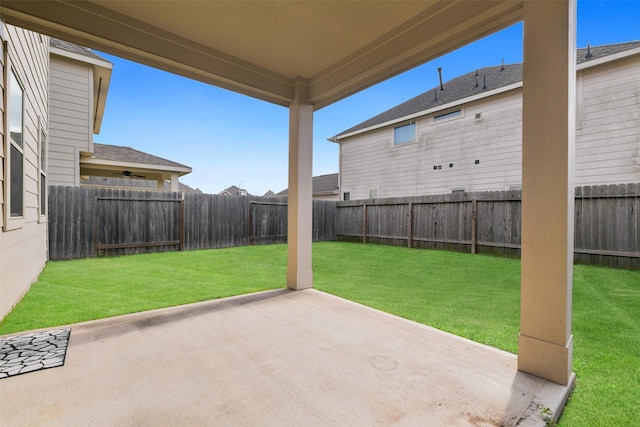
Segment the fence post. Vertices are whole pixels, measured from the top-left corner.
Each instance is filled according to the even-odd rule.
[[[180,235],[179,237],[180,243],[179,250],[184,252],[185,234],[185,195],[186,194],[182,193],[182,197],[180,201],[180,208],[179,231]]]
[[[476,254],[477,228],[476,224],[477,222],[477,200],[474,198],[472,201],[471,225],[471,254]]]
[[[407,244],[408,248],[412,248],[412,203],[410,202],[408,203],[407,216]]]
[[[363,220],[362,229],[363,237],[362,242],[363,244],[366,243],[366,233],[367,213],[367,206],[366,202],[364,203],[363,204]]]
[[[94,242],[94,257],[98,258],[98,244],[99,246],[98,237],[98,199],[97,195],[94,199],[93,226]]]

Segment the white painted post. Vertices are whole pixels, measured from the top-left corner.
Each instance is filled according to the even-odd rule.
[[[567,386],[572,378],[572,340],[571,328],[574,222],[575,85],[576,71],[576,0],[553,1],[524,1],[524,28],[522,190],[522,242],[521,321],[518,356],[518,369]]]
[[[179,190],[179,179],[178,174],[171,174],[170,183],[170,191],[173,192],[178,192]]]
[[[313,287],[312,260],[312,144],[313,122],[313,107],[309,101],[309,88],[306,82],[299,80],[296,84],[294,99],[289,108],[289,176],[288,199],[288,267],[286,281],[289,288],[299,290]]]

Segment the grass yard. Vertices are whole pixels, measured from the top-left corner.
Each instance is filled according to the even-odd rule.
[[[520,262],[515,260],[438,251],[429,251],[383,246],[327,242],[314,245],[314,278],[315,288],[515,353],[519,326],[519,299]],[[268,245],[216,250],[166,253],[48,263],[38,281],[0,326],[0,334],[52,326],[281,287],[286,273],[286,245]],[[640,295],[640,272],[577,265],[574,270],[573,315],[574,350],[574,370],[578,376],[578,385],[561,419],[560,426],[629,426],[640,421]]]

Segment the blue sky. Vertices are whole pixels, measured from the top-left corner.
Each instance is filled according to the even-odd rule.
[[[114,64],[105,113],[100,134],[93,137],[95,142],[127,146],[191,166],[194,172],[181,178],[183,182],[206,193],[217,193],[228,186],[237,185],[256,195],[262,195],[268,190],[279,192],[287,187],[288,137],[288,109],[98,52]],[[507,63],[522,62],[522,24],[517,24],[370,88],[316,112],[314,116],[314,130],[313,175],[338,172],[338,147],[327,138],[438,85],[437,67],[442,67],[445,81],[481,67],[500,64],[502,58]],[[578,0],[577,47],[640,40],[640,0],[608,1]]]

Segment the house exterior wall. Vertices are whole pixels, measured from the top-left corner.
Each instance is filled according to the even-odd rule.
[[[50,85],[50,137],[49,160],[49,185],[80,185],[79,162],[80,153],[93,151],[93,114],[92,110],[93,96],[93,73],[90,65],[52,54],[50,65],[51,72]]]
[[[21,298],[35,280],[45,264],[47,257],[47,225],[45,207],[39,206],[41,200],[40,137],[42,132],[47,133],[48,109],[48,83],[49,41],[47,37],[0,22],[0,35],[3,45],[0,83],[3,96],[1,126],[2,139],[1,162],[0,210],[2,217],[2,229],[0,233],[0,318],[4,317]],[[11,68],[23,87],[23,199],[23,215],[19,217],[10,217],[8,191],[10,185],[9,162],[10,142],[8,136],[8,116],[12,108],[8,100],[8,78]]]
[[[612,184],[634,182],[640,181],[640,54],[632,57],[592,69],[587,68],[578,74],[578,110],[576,124],[576,185]]]
[[[444,193],[462,189],[467,191],[498,190],[520,185],[521,153],[521,136],[517,131],[521,126],[522,115],[520,91],[513,91],[464,105],[461,116],[440,122],[434,121],[433,114],[416,119],[416,141],[393,145],[393,126],[351,137],[341,143],[341,193],[350,192],[350,199],[420,195]],[[481,118],[476,120],[476,114],[480,114]]]
[[[346,138],[340,141],[341,173],[341,199],[348,192],[350,199],[358,199],[436,194],[462,190],[467,191],[495,191],[521,188],[522,148],[522,87],[461,105],[461,116],[438,122],[432,118],[448,111],[444,110],[412,120],[416,123],[416,141],[397,145],[393,144],[394,127],[403,123],[374,130]],[[578,74],[578,118],[576,128],[576,185],[613,184],[640,181],[640,69],[640,55],[634,57],[581,70]]]

